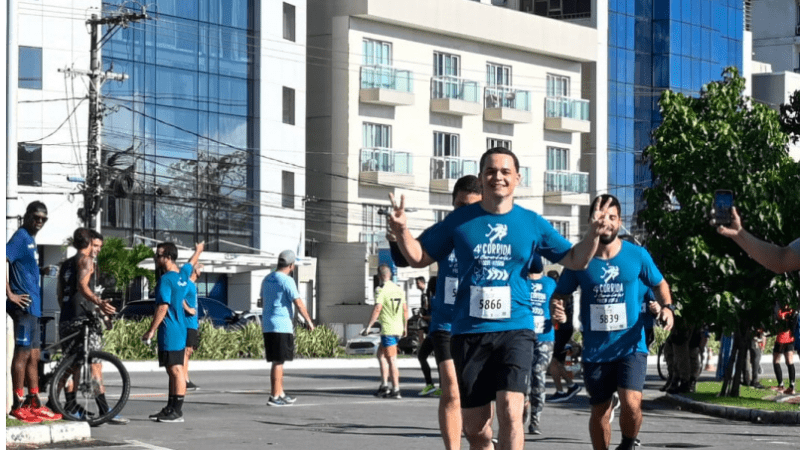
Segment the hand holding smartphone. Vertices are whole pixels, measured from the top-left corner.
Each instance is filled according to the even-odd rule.
[[[714,209],[713,220],[716,225],[730,226],[732,222],[732,209],[734,205],[734,195],[732,191],[728,190],[716,190],[714,194],[714,203],[713,207]]]

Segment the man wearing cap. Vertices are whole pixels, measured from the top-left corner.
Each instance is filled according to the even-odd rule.
[[[261,287],[261,296],[263,303],[263,317],[262,324],[266,357],[267,361],[271,363],[270,375],[271,387],[271,393],[267,405],[272,406],[288,406],[294,403],[296,399],[286,394],[283,389],[283,362],[293,360],[294,352],[294,333],[293,327],[294,307],[295,305],[311,331],[314,326],[296,286],[295,282],[291,275],[295,267],[296,256],[292,250],[285,250],[279,254],[278,262],[276,270],[265,277]]]

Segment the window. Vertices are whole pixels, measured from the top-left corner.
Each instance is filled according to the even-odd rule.
[[[392,64],[392,43],[368,39],[364,39],[362,46],[363,53],[362,56],[362,64],[372,66],[372,65],[391,66]]]
[[[561,235],[567,239],[570,239],[569,232],[569,221],[552,221],[551,219],[550,223]]]
[[[434,219],[436,223],[443,221],[444,219],[450,212],[449,210],[434,210]]]
[[[503,147],[509,150],[512,150],[511,140],[506,140],[494,138],[487,138],[487,150],[497,147]]]
[[[547,97],[570,97],[570,78],[556,75],[548,74],[547,77]]]
[[[460,156],[459,139],[459,135],[450,133],[438,132],[434,132],[434,141],[433,148],[434,152],[433,156],[437,157],[448,156]]]
[[[434,76],[445,76],[460,77],[460,57],[457,55],[448,54],[439,52],[434,52]]]
[[[364,148],[391,148],[392,144],[391,130],[391,126],[382,124],[364,123],[362,129],[363,133],[362,140]]]
[[[287,3],[283,3],[283,38],[290,41],[295,42],[295,6]]]
[[[19,46],[19,61],[18,88],[42,90],[42,49],[35,47],[27,47]]]
[[[492,63],[487,63],[486,70],[487,70],[486,83],[490,86],[512,86],[511,71],[511,67]]]
[[[547,171],[569,171],[569,149],[551,147],[547,147]]]
[[[18,146],[18,165],[17,184],[21,186],[42,186],[42,145],[20,143]]]
[[[294,209],[295,205],[295,201],[294,188],[295,187],[294,174],[293,172],[286,171],[282,171],[282,207],[287,208]]]
[[[368,250],[369,254],[377,254],[378,248],[383,247],[389,247],[385,237],[386,231],[386,215],[378,212],[387,208],[386,206],[366,204],[362,206],[362,223],[361,242],[368,243]]]
[[[295,124],[295,90],[287,87],[283,87],[283,123],[293,125]]]

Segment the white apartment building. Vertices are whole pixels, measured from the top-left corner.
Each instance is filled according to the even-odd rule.
[[[800,3],[796,0],[760,0],[750,2],[752,6],[752,40],[753,60],[770,64],[774,72],[794,71],[800,73]]]
[[[127,74],[126,81],[108,81],[103,88],[105,109],[101,165],[105,180],[97,226],[104,235],[124,238],[130,244],[154,245],[163,240],[175,241],[185,259],[197,241],[206,240],[207,250],[202,259],[207,275],[200,282],[201,295],[222,291],[222,300],[235,310],[257,309],[261,280],[276,263],[278,252],[289,248],[304,256],[304,243],[306,59],[306,0],[199,0],[190,2],[159,0],[146,3],[150,17],[117,30],[102,47],[103,69]],[[11,113],[7,120],[11,137],[7,145],[7,240],[18,227],[16,217],[22,215],[28,202],[41,199],[48,207],[50,220],[37,237],[44,265],[58,264],[70,251],[65,242],[81,224],[77,214],[84,200],[78,188],[86,174],[88,115],[88,78],[78,72],[90,70],[90,37],[87,22],[91,15],[106,16],[121,12],[118,6],[136,8],[134,2],[89,0],[13,0],[9,12],[13,38],[7,43]],[[303,259],[296,278],[313,314],[315,260]],[[113,154],[128,162],[121,171],[108,161]],[[131,173],[124,195],[120,195],[118,179]],[[54,297],[50,277],[44,277],[45,297]]]
[[[520,160],[523,183],[516,191],[516,203],[540,213],[573,242],[578,239],[585,220],[579,208],[588,204],[597,187],[589,185],[589,173],[578,170],[587,160],[582,142],[592,130],[591,105],[580,95],[595,82],[583,73],[582,65],[597,62],[598,34],[596,29],[464,0],[369,0],[353,2],[310,1],[308,47],[307,176],[306,233],[320,262],[320,303],[324,321],[339,322],[356,313],[344,305],[336,311],[324,309],[335,304],[363,304],[372,289],[362,290],[357,280],[374,272],[380,248],[387,248],[384,210],[389,206],[388,193],[404,197],[412,233],[417,234],[451,212],[451,190],[459,176],[478,173],[478,159],[487,148],[502,146],[510,148]],[[421,272],[402,269],[397,278],[403,281]],[[329,265],[323,262],[327,254],[339,255],[337,261]],[[356,248],[345,254],[346,245]],[[364,254],[372,255],[364,265]]]

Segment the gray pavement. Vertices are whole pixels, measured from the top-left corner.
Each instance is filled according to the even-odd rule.
[[[384,450],[443,448],[437,424],[437,398],[419,398],[416,394],[424,385],[415,359],[403,360],[401,375],[403,400],[376,399],[372,395],[378,384],[378,371],[371,360],[349,360],[348,367],[318,367],[302,361],[286,364],[286,391],[299,399],[294,406],[279,408],[266,406],[269,390],[268,365],[264,362],[254,362],[255,366],[239,368],[236,362],[214,362],[208,370],[201,364],[194,365],[193,380],[200,386],[200,390],[188,393],[184,407],[186,422],[178,424],[153,423],[146,418],[166,403],[166,375],[160,371],[138,370],[131,363],[133,390],[124,413],[132,422],[125,426],[106,425],[92,429],[93,441],[82,444],[50,444],[47,448],[99,448],[151,449],[155,448],[199,450],[270,448],[283,449],[338,449],[377,448]],[[663,383],[650,365],[644,396],[644,422],[640,434],[642,448],[793,449],[800,447],[800,426],[758,424],[694,414],[663,400],[663,395],[657,389]],[[543,436],[526,436],[526,448],[591,449],[588,434],[589,401],[584,391],[572,403],[548,404],[543,415]],[[612,449],[620,440],[618,421],[612,427]]]

